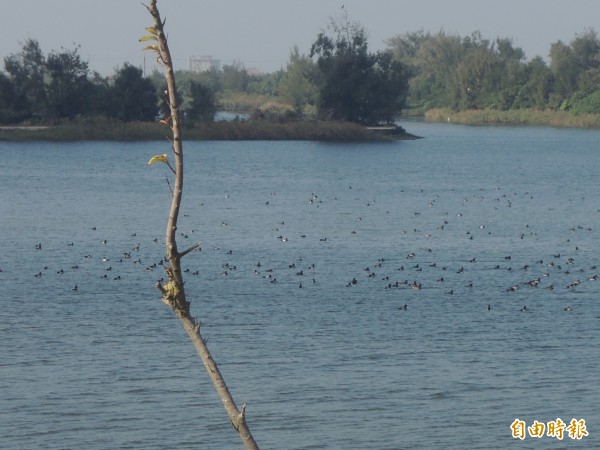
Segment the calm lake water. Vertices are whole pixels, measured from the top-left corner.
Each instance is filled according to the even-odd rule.
[[[186,181],[179,231],[180,249],[201,240],[203,249],[185,257],[186,288],[209,345],[238,404],[247,403],[247,420],[260,447],[266,449],[459,449],[600,448],[600,306],[598,293],[600,209],[600,132],[543,128],[502,128],[410,123],[405,128],[425,139],[387,144],[290,142],[186,142]],[[164,255],[164,232],[170,199],[166,165],[145,166],[150,156],[168,151],[162,143],[0,143],[0,448],[14,449],[234,449],[242,447],[195,351],[173,313],[161,303],[154,282],[164,275],[157,264]],[[513,439],[510,426],[517,417],[527,423],[585,419],[588,435],[580,439],[545,437]]]

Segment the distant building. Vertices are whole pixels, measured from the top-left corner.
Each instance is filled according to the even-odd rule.
[[[246,69],[246,71],[249,76],[258,76],[262,75],[262,71],[257,68],[250,68]]]
[[[213,59],[212,56],[193,56],[188,59],[188,69],[191,71],[200,72],[204,72],[212,70],[220,70],[221,61],[217,59]]]

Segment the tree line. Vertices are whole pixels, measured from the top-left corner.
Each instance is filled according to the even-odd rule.
[[[539,55],[528,61],[522,49],[514,46],[510,39],[498,38],[493,41],[485,39],[477,32],[465,37],[439,32],[434,34],[421,31],[397,36],[388,40],[388,45],[396,59],[404,63],[410,71],[409,105],[422,110],[437,107],[445,107],[456,111],[487,108],[501,110],[529,108],[540,109],[564,109],[576,112],[600,113],[600,42],[595,31],[590,29],[578,35],[568,44],[559,41],[551,44],[549,51],[549,65]]]
[[[89,115],[100,115],[126,121],[137,120],[154,120],[157,114],[156,88],[150,79],[143,77],[141,69],[126,63],[110,78],[102,77],[97,73],[91,73],[87,62],[80,57],[78,48],[54,51],[45,57],[36,40],[27,39],[18,53],[7,56],[4,60],[4,72],[0,72],[0,123],[35,122],[51,122],[58,119],[68,119]]]
[[[523,51],[508,38],[484,39],[478,31],[469,36],[419,31],[398,35],[389,39],[385,50],[376,52],[369,51],[366,30],[358,23],[349,21],[347,16],[330,22],[326,31],[319,33],[306,55],[294,46],[286,67],[272,73],[251,76],[240,62],[206,72],[176,71],[185,121],[212,121],[219,102],[233,94],[258,95],[277,100],[275,109],[264,108],[254,112],[256,118],[285,120],[308,116],[323,119],[350,121],[368,125],[390,123],[406,108],[424,112],[432,108],[447,108],[455,111],[486,108],[502,110],[529,108],[570,110],[576,113],[600,113],[600,41],[595,31],[590,29],[578,35],[569,43],[557,42],[550,45],[548,63],[539,55],[528,61]],[[0,72],[0,123],[49,122],[86,116],[102,116],[124,121],[153,121],[165,110],[164,80],[157,71],[146,77],[141,68],[126,63],[107,78],[89,70],[88,62],[81,58],[78,47],[43,54],[37,41],[30,39],[23,43],[20,51],[4,58],[4,70]]]

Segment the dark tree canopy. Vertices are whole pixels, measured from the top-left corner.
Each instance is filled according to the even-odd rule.
[[[52,118],[72,118],[89,111],[90,107],[89,103],[91,91],[91,83],[89,79],[88,63],[82,60],[77,49],[49,54],[46,61],[46,70],[49,80],[47,87],[47,115]]]
[[[157,113],[157,95],[155,87],[151,80],[142,76],[142,70],[127,63],[116,72],[114,79],[104,78],[96,73],[90,74],[88,63],[81,58],[78,46],[70,50],[53,51],[46,58],[36,40],[27,40],[19,53],[8,55],[4,60],[5,73],[0,72],[0,123],[12,123],[24,121],[52,121],[65,118],[70,119],[84,115],[99,115],[111,117],[126,121],[137,120],[154,121]]]
[[[436,33],[420,31],[395,36],[387,41],[387,51],[369,52],[366,30],[358,23],[350,23],[346,17],[331,23],[327,30],[317,35],[307,56],[294,47],[287,68],[268,74],[249,73],[240,62],[203,72],[180,70],[176,72],[183,109],[190,122],[211,120],[217,106],[245,111],[262,111],[254,117],[264,117],[263,105],[276,105],[275,111],[290,111],[294,114],[276,114],[278,121],[300,116],[349,121],[367,125],[393,122],[405,106],[418,113],[434,108],[446,108],[457,111],[471,109],[560,109],[580,113],[600,113],[600,39],[593,29],[586,30],[569,42],[557,41],[549,46],[548,62],[540,56],[526,60],[524,51],[507,38],[485,39],[478,31],[466,36],[449,34],[442,30]],[[102,116],[127,121],[155,121],[158,113],[165,113],[162,97],[165,87],[157,71],[147,78],[137,66],[126,63],[109,76],[89,72],[88,62],[80,56],[78,46],[44,55],[37,40],[29,39],[22,43],[19,51],[4,58],[4,70],[0,70],[0,123],[50,123],[82,116]]]
[[[318,102],[319,115],[325,119],[342,120],[365,124],[392,123],[403,107],[407,92],[408,73],[399,61],[393,59],[390,52],[379,52],[374,54],[369,52],[366,33],[363,27],[356,23],[350,23],[346,20],[342,22],[332,21],[329,28],[336,35],[333,37],[321,32],[312,46],[310,55],[317,58],[318,73],[316,83],[319,91]]]
[[[46,91],[44,77],[45,77],[46,61],[38,42],[32,38],[23,43],[20,53],[15,54],[11,54],[4,59],[4,63],[5,69],[11,80],[14,91],[13,103],[13,109],[16,115],[28,117],[32,116],[39,117],[44,117],[46,110]]]
[[[186,118],[192,121],[211,122],[214,120],[214,116],[216,112],[216,108],[214,92],[203,84],[195,81],[190,82],[190,94],[191,100],[186,110]]]
[[[26,116],[25,112],[21,111],[18,111],[17,106],[18,103],[16,90],[14,84],[10,78],[4,74],[0,72],[0,123],[15,123],[23,120]]]
[[[155,120],[158,111],[157,102],[156,90],[152,82],[149,78],[145,78],[141,69],[129,64],[125,64],[116,74],[112,91],[112,106],[113,110],[111,115],[120,120],[127,121],[150,121]]]

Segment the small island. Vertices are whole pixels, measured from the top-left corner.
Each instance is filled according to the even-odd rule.
[[[197,123],[183,129],[186,141],[216,141],[229,140],[233,141],[272,140],[283,140],[380,142],[419,139],[399,126],[367,127],[352,122],[319,121],[261,122],[248,120],[249,121],[226,121],[207,123]],[[156,122],[124,122],[102,118],[90,118],[46,126],[0,126],[0,140],[20,141],[33,140],[56,141],[92,141],[96,140],[125,141],[164,140],[166,135],[164,126]]]

